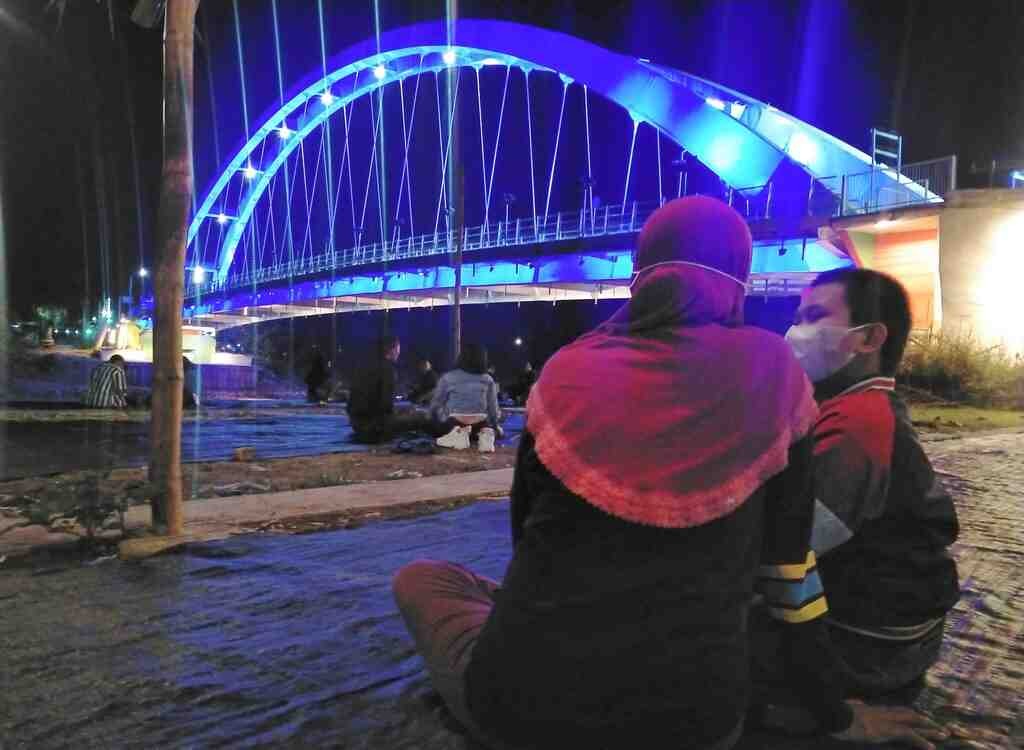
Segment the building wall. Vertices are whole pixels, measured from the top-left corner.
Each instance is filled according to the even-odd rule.
[[[860,266],[877,270],[892,276],[901,282],[907,290],[910,300],[913,329],[928,329],[941,325],[942,317],[939,265],[939,233],[937,229],[910,231],[894,230],[887,232],[850,231],[846,233],[851,254]]]
[[[912,327],[916,329],[929,329],[940,326],[942,321],[939,263],[939,232],[934,230],[928,230],[880,234],[876,237],[872,262],[872,267],[899,280],[907,290],[911,307]]]
[[[1024,190],[972,190],[951,193],[940,217],[941,249],[939,263],[942,285],[943,329],[974,333],[987,343],[1004,345],[1012,353],[1024,353],[1024,199]]]

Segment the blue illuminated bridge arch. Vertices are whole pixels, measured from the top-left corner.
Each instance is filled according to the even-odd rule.
[[[649,126],[714,172],[726,187],[729,199],[745,204],[753,222],[769,218],[773,177],[784,164],[807,175],[805,190],[830,196],[831,212],[869,212],[885,206],[942,201],[936,194],[890,169],[873,164],[869,155],[761,101],[687,73],[609,51],[569,35],[514,23],[486,20],[459,20],[450,44],[441,23],[421,24],[394,30],[343,51],[318,71],[294,86],[282,105],[265,114],[204,195],[188,229],[190,284],[185,315],[214,314],[246,308],[428,287],[441,288],[452,281],[444,268],[415,263],[407,272],[421,281],[400,283],[374,274],[373,263],[435,257],[451,248],[452,234],[436,231],[343,250],[333,247],[302,260],[237,272],[236,253],[269,186],[304,140],[359,99],[409,78],[454,67],[469,67],[477,70],[493,66],[559,76],[565,89],[574,83],[627,111],[635,126]],[[482,223],[461,238],[487,269],[512,263],[516,273],[504,272],[493,283],[547,285],[597,282],[602,296],[631,273],[631,236],[654,206],[625,200],[604,207],[604,212],[581,210],[567,216],[550,210],[551,190],[539,176],[541,200],[534,196],[531,216],[513,226],[486,216],[492,201],[485,179],[486,208]],[[851,262],[833,247],[811,241],[797,237],[765,244],[753,272],[805,273]],[[590,276],[570,273],[564,278],[539,278],[536,266],[510,249],[529,247],[533,258],[549,249],[564,269],[566,253],[577,259],[575,268],[586,269],[581,251],[600,251],[591,256],[603,269]],[[795,239],[803,265],[775,261]],[[316,275],[331,272],[331,284],[316,282]],[[338,268],[351,269],[340,282]]]

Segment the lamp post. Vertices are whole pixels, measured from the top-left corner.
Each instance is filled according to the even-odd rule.
[[[148,275],[148,271],[145,267],[141,267],[137,272],[130,275],[129,280],[129,308],[128,312],[129,316],[133,315],[134,296],[133,291],[133,281],[136,275],[141,279],[145,279]],[[144,287],[143,285],[140,295],[144,292]],[[142,283],[144,285],[144,280]]]

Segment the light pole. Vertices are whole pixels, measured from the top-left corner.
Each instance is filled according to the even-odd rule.
[[[129,280],[129,308],[128,312],[129,316],[133,315],[134,298],[133,291],[133,281],[136,275],[141,279],[145,279],[149,273],[145,267],[141,267],[137,272],[130,275]],[[144,293],[144,281],[142,281],[143,287],[140,293]]]

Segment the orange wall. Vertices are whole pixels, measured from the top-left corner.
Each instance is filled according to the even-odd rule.
[[[929,229],[918,231],[907,232],[879,233],[875,238],[875,247],[870,267],[892,276],[901,282],[909,292],[913,328],[928,328],[942,323],[939,305],[940,293],[938,281],[938,229]]]

